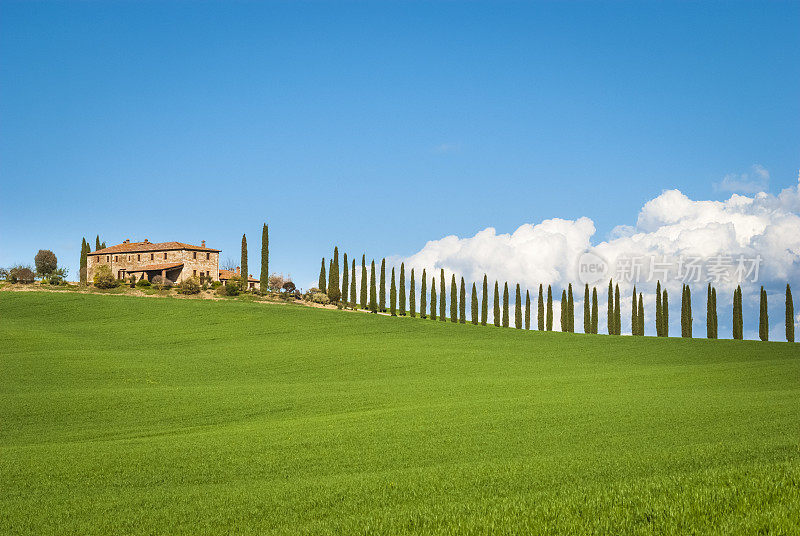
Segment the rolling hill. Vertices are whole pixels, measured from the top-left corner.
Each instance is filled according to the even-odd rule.
[[[800,346],[786,343],[542,333],[233,300],[217,301],[31,292],[1,292],[0,309],[0,532],[7,534],[345,534],[698,533],[796,533],[800,497]]]

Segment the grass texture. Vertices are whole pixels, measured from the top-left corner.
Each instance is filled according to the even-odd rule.
[[[649,338],[531,332],[273,304],[41,292],[1,292],[0,297],[0,534],[541,534],[797,534],[800,508],[800,348],[798,344]]]

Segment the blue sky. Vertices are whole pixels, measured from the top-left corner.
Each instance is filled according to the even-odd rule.
[[[249,234],[251,260],[258,257],[261,222],[271,225],[271,268],[291,275],[302,285],[316,278],[320,258],[334,247],[375,257],[413,255],[429,241],[448,235],[469,236],[490,226],[502,233],[549,218],[592,218],[601,240],[618,224],[633,225],[642,206],[666,189],[678,189],[692,199],[727,199],[731,193],[714,188],[726,175],[748,173],[756,163],[769,171],[771,192],[797,184],[800,150],[800,3],[523,3],[519,2],[309,3],[1,2],[0,12],[0,265],[31,263],[36,250],[49,247],[76,274],[81,237],[99,235],[109,244],[132,240],[201,242],[223,249],[223,257],[238,258],[241,233]]]

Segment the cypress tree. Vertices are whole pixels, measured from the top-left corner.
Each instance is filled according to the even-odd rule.
[[[707,289],[707,310],[706,314],[707,332],[707,339],[713,339],[713,331],[712,327],[713,317],[712,309],[711,286],[708,282]]]
[[[637,299],[636,287],[634,284],[632,297],[631,320],[631,333],[634,337],[638,335],[638,325],[637,308],[638,304]]]
[[[466,323],[466,310],[465,312],[466,304],[466,300],[465,281],[463,277],[461,277],[460,285],[459,304],[459,322],[463,324]]]
[[[522,303],[520,285],[516,283],[515,302],[515,329],[521,329],[523,320],[522,315]]]
[[[88,245],[86,239],[82,238],[81,250],[79,264],[79,277],[80,283],[85,284],[87,281],[87,273]]]
[[[713,338],[716,339],[718,338],[718,320],[716,292],[716,289],[712,287],[712,307],[713,319],[712,323],[713,331]]]
[[[350,300],[351,298],[350,306],[354,311],[357,307],[358,303],[356,292],[356,269],[355,260],[354,257],[351,261],[351,268],[350,291]]]
[[[415,279],[414,268],[412,268],[410,274],[409,300],[409,313],[412,318],[416,317],[415,288]]]
[[[661,311],[662,315],[662,337],[669,337],[669,315],[668,294],[666,289],[663,290],[662,307]]]
[[[795,342],[794,333],[794,313],[793,300],[790,286],[787,282],[786,288],[785,307],[785,330],[787,342]]]
[[[525,330],[531,330],[530,318],[531,320],[531,308],[529,291],[526,289],[525,310]]]
[[[737,320],[737,324],[738,338],[743,341],[743,302],[742,291],[739,285],[738,290],[738,303]]]
[[[102,249],[101,244],[99,237],[99,235],[97,235],[96,238],[95,251]]]
[[[547,295],[547,300],[546,323],[546,331],[552,331],[553,327],[553,307],[551,286],[548,284]]]
[[[431,299],[430,308],[430,316],[431,320],[436,320],[436,316],[437,296],[435,284],[435,277],[432,278],[430,301]]]
[[[616,336],[621,334],[621,318],[620,295],[618,283],[615,287],[614,304],[615,312],[614,314],[615,318],[614,322],[615,332]]]
[[[688,336],[691,338],[693,335],[693,316],[692,312],[691,291],[689,285],[687,285],[687,322],[688,320],[687,330]]]
[[[507,282],[504,283],[503,302],[503,309],[502,326],[505,328],[509,327],[509,297],[508,286]]]
[[[241,246],[241,275],[243,279],[243,285],[246,290],[249,286],[248,279],[249,277],[248,262],[247,245],[246,236],[247,235],[243,234]]]
[[[584,301],[583,329],[584,333],[592,333],[591,326],[592,326],[591,315],[591,309],[590,296],[588,284],[585,284]]]
[[[482,290],[481,316],[480,322],[482,326],[486,326],[488,319],[488,301],[489,297],[488,292],[488,285],[487,278],[486,274],[484,274]]]
[[[439,319],[444,322],[447,320],[446,315],[446,285],[444,269],[442,268],[440,271],[440,290],[439,313]]]
[[[318,283],[319,290],[323,293],[327,294],[326,272],[324,260],[324,256],[321,261],[321,265]]]
[[[612,280],[609,281],[608,292],[607,315],[607,320],[608,334],[612,336],[615,332],[615,318],[614,305],[613,284]]]
[[[406,316],[406,299],[405,278],[404,263],[401,263],[400,273],[399,280],[399,294],[398,298],[399,306],[399,316]]]
[[[341,302],[343,307],[347,307],[349,302],[349,267],[348,262],[347,255],[345,252],[343,255],[342,284],[341,287]]]
[[[426,319],[427,317],[427,282],[426,271],[424,268],[421,280],[420,306],[420,314],[421,318]]]
[[[572,285],[570,282],[568,285],[567,297],[568,309],[568,315],[567,319],[569,332],[574,333],[574,302],[572,289]]]
[[[261,260],[260,289],[262,293],[266,293],[269,287],[269,248],[268,227],[266,223],[264,223],[262,229],[262,239]]]
[[[391,316],[397,316],[397,291],[395,281],[395,270],[393,266],[391,271],[390,292],[390,312]]]
[[[537,327],[539,331],[544,331],[545,327],[545,311],[544,306],[543,287],[540,283],[538,292],[537,315]]]
[[[499,327],[501,322],[500,309],[500,305],[499,286],[496,280],[494,288],[493,314],[493,322],[495,327]]]
[[[386,279],[385,262],[385,258],[381,260],[380,273],[379,301],[379,310],[382,312],[386,312]]]
[[[740,294],[741,290],[740,286],[737,286],[737,288],[734,292],[733,298],[732,327],[733,339],[738,340],[742,339],[741,307]]]
[[[767,303],[767,295],[762,285],[760,295],[760,304],[759,327],[759,336],[761,341],[768,341],[769,337],[769,325]]]
[[[560,305],[560,312],[561,332],[569,332],[568,321],[568,301],[567,297],[566,290],[562,290],[562,293]]]
[[[473,281],[471,297],[471,323],[474,325],[478,325],[480,321],[479,318],[479,312],[477,290],[476,285]]]
[[[369,305],[369,309],[373,314],[378,312],[376,281],[376,274],[374,258],[371,262],[370,275],[370,286]]]
[[[642,293],[639,293],[638,297],[637,318],[638,322],[637,331],[639,336],[644,336],[645,325],[644,324],[645,318]]]
[[[341,298],[341,292],[339,280],[339,262],[338,245],[334,250],[334,254],[331,263],[331,268],[329,274],[328,296],[331,302],[337,304]]]
[[[656,332],[657,337],[662,337],[662,301],[660,279],[657,283],[656,294],[656,310],[655,314]]]
[[[592,292],[592,300],[591,323],[591,334],[598,334],[599,322],[599,317],[598,302],[597,291],[596,287],[593,287]]]
[[[331,286],[331,281],[333,270],[333,261],[332,257],[329,261],[328,270],[327,275],[328,273],[328,280],[326,289],[329,293]]]
[[[365,255],[362,254],[361,278],[360,293],[360,309],[368,309],[368,273],[365,262]]]
[[[451,322],[456,323],[458,322],[458,290],[456,282],[455,274],[452,274],[451,278],[450,297],[450,318]]]
[[[684,289],[685,297],[685,333],[684,337],[691,338],[692,336],[692,322],[691,297],[691,293],[689,285],[685,285],[685,291]]]

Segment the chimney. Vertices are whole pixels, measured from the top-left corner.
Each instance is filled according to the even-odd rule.
[[[130,240],[129,239],[125,239],[123,243],[126,244],[130,243]]]
[[[146,237],[144,240],[144,243],[149,243],[148,239]]]
[[[201,247],[205,247],[205,240],[202,240],[201,243]]]
[[[235,272],[237,274],[241,273],[240,272],[240,266],[237,266]]]

